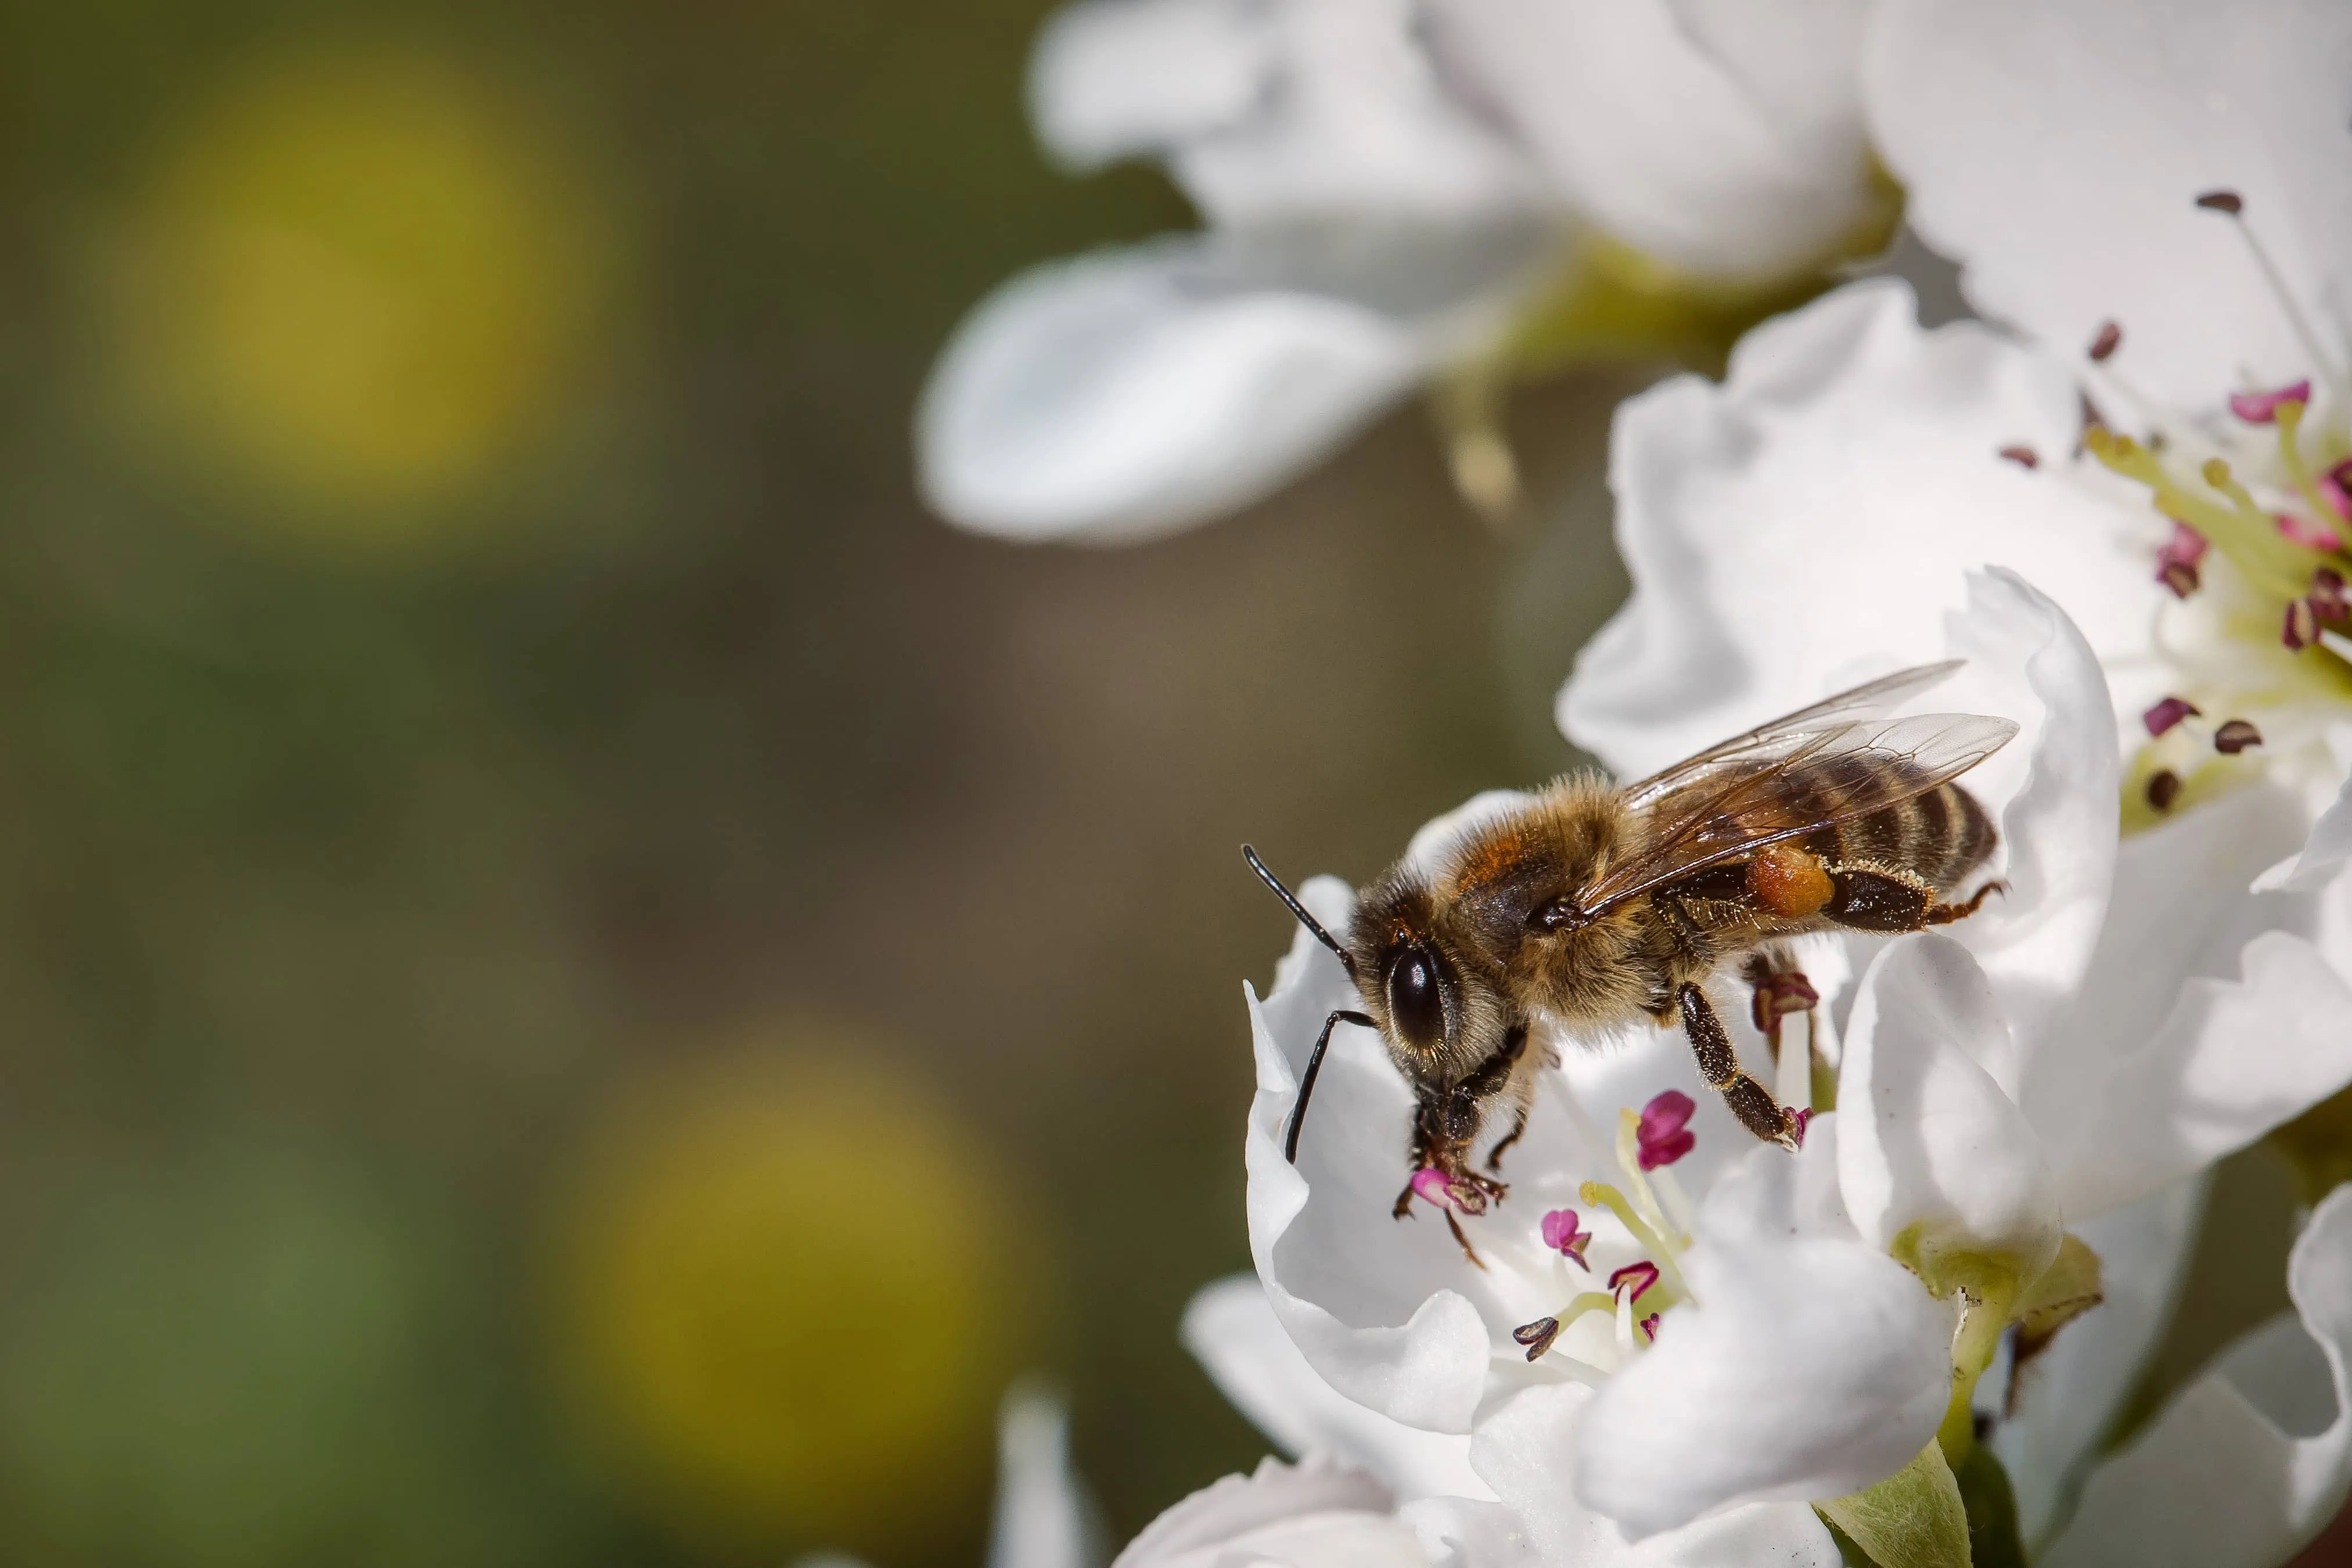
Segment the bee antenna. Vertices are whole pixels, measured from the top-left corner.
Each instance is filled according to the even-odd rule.
[[[1355,975],[1355,965],[1351,956],[1276,876],[1263,863],[1251,846],[1244,844],[1241,849],[1249,865],[1283,902],[1306,929],[1336,955],[1352,979]]]

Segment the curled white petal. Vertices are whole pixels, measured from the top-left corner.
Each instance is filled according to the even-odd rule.
[[[2352,777],[2347,777],[2335,800],[2316,818],[2301,851],[2267,869],[2252,885],[2253,891],[2315,892],[2326,886],[2352,858]]]
[[[1606,1384],[1587,1406],[1570,1479],[1579,1499],[1638,1539],[1679,1527],[1727,1503],[1806,1500],[1853,1492],[1899,1469],[1932,1437],[1950,1394],[1951,1310],[1929,1297],[1918,1278],[1862,1238],[1825,1200],[1835,1185],[1837,1115],[1816,1119],[1799,1158],[1760,1148],[1718,1180],[1701,1214],[1699,1240],[1683,1263],[1696,1299],[1673,1310],[1648,1352]]]
[[[1992,987],[1967,950],[1947,936],[1927,933],[1900,940],[1881,952],[1863,978],[1845,1037],[1845,1058],[1840,1076],[1840,1175],[1845,1203],[1864,1237],[1883,1249],[1901,1246],[1931,1272],[1938,1258],[1954,1253],[1997,1253],[2015,1259],[2021,1282],[2037,1277],[2055,1257],[2063,1227],[2040,1140],[2022,1113],[1980,1064],[2009,1055],[2008,1025],[1998,1011]]]
[[[1585,1568],[1731,1568],[1767,1562],[1796,1568],[1834,1568],[1841,1562],[1833,1542],[1812,1510],[1801,1503],[1758,1503],[1734,1508],[1633,1543],[1611,1520],[1582,1504],[1560,1480],[1574,1464],[1581,1438],[1580,1426],[1594,1391],[1578,1384],[1532,1388],[1515,1395],[1482,1423],[1472,1447],[1472,1461],[1517,1516],[1543,1561]]]
[[[2090,965],[2106,910],[2117,854],[2120,763],[2114,742],[2116,721],[2100,662],[2080,630],[2059,605],[2013,571],[1999,567],[1968,576],[1966,608],[1947,617],[1947,653],[1969,663],[1937,697],[1965,710],[2011,715],[2027,725],[2019,740],[1964,778],[1961,784],[1999,813],[2002,892],[1977,916],[1951,930],[1983,968],[2005,1024],[2007,1051],[1977,1060],[2013,1099],[2019,1090],[2019,1059],[2033,1056]]]
[[[2352,1352],[2352,1188],[2340,1187],[2318,1205],[2289,1258],[2288,1289],[2295,1310],[2238,1342],[2159,1415],[2147,1429],[2091,1476],[2072,1522],[2040,1561],[2059,1568],[2131,1564],[2135,1568],[2261,1568],[2285,1562],[2336,1515],[2352,1480],[2352,1399],[2347,1399],[2347,1363]]]
[[[2088,972],[2045,1047],[2027,1065],[2018,1097],[2051,1153],[2054,1178],[2070,1220],[2103,1212],[2175,1182],[2245,1144],[2352,1080],[2352,1041],[2335,1022],[2352,1008],[2352,984],[2319,942],[2330,904],[2345,895],[2245,894],[2248,879],[2301,837],[2302,816],[2284,793],[2259,784],[2135,837],[2123,847],[2110,912]]]
[[[2095,477],[2032,472],[1998,456],[2002,447],[2024,446],[2049,458],[2071,451],[2079,421],[2074,384],[2065,372],[1973,322],[1921,331],[1907,286],[1875,279],[1848,287],[1751,331],[1736,349],[1725,383],[1679,376],[1622,405],[1612,433],[1610,481],[1617,498],[1617,539],[1634,584],[1631,599],[1583,651],[1559,700],[1562,730],[1623,773],[1635,777],[1862,678],[1942,657],[1942,614],[1966,606],[1969,570],[2004,564],[2055,599],[2101,659],[2119,706],[2130,710],[2140,680],[2161,682],[2149,637],[2161,589],[2147,578],[2159,523],[2108,500]]]
[[[1431,1568],[1416,1531],[1394,1517],[1387,1491],[1374,1479],[1322,1458],[1293,1466],[1268,1458],[1249,1477],[1229,1476],[1166,1510],[1114,1560],[1113,1568],[1212,1568],[1236,1561],[1278,1568],[1340,1568],[1350,1563],[1370,1568]]]
[[[1276,1444],[1293,1455],[1322,1452],[1374,1475],[1402,1500],[1440,1495],[1490,1500],[1492,1495],[1469,1465],[1467,1437],[1410,1427],[1341,1396],[1311,1368],[1267,1304],[1265,1289],[1254,1274],[1244,1274],[1211,1284],[1195,1296],[1182,1318],[1181,1340],[1230,1401]]]
[[[1358,1002],[1338,962],[1301,930],[1265,1001],[1248,995],[1260,1089],[1252,1105],[1246,1147],[1248,1218],[1254,1260],[1276,1315],[1311,1366],[1341,1395],[1407,1425],[1439,1433],[1466,1433],[1484,1389],[1495,1336],[1464,1290],[1475,1288],[1443,1224],[1391,1220],[1390,1207],[1407,1175],[1408,1091],[1371,1032],[1344,1024],[1335,1030],[1318,1078],[1296,1166],[1284,1160],[1282,1142],[1306,1057],[1328,1013]],[[1300,895],[1328,925],[1344,933],[1351,898],[1341,884],[1318,877],[1300,889]],[[1532,1305],[1516,1322],[1538,1315]]]

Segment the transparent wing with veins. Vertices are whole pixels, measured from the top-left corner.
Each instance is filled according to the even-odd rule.
[[[1685,761],[1627,791],[1627,802],[1654,818],[1643,846],[1583,888],[1574,901],[1587,918],[1654,888],[1777,842],[1875,813],[1926,793],[1973,768],[2013,737],[2019,726],[2006,719],[1969,714],[1931,714],[1895,719],[1866,717],[1929,687],[1957,668],[1957,661],[1890,676],[1770,723]]]
[[[1640,811],[1694,783],[1716,764],[1747,757],[1769,760],[1793,737],[1842,729],[1853,721],[1881,716],[1945,680],[1962,667],[1966,661],[1955,659],[1912,668],[1853,687],[1815,704],[1781,716],[1693,755],[1625,789],[1622,798],[1626,808]]]

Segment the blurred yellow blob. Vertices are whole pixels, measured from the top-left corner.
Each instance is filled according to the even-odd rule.
[[[740,1055],[671,1068],[661,1080],[627,1087],[588,1145],[564,1215],[558,1299],[571,1372],[603,1448],[627,1467],[683,1534],[724,1548],[785,1546],[900,1550],[978,1527],[992,1458],[992,1409],[1019,1358],[1017,1307],[1045,1293],[1003,1184],[982,1152],[919,1084],[861,1040],[841,1039],[811,1055]]]
[[[585,363],[612,270],[613,232],[581,173],[541,121],[456,63],[420,52],[377,48],[273,58],[230,82],[171,138],[134,201],[110,279],[115,348],[134,401],[173,447],[237,489],[290,504],[301,522],[330,533],[406,534],[427,523],[430,504],[481,481],[540,431]]]

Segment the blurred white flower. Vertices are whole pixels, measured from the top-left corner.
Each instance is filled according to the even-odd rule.
[[[1866,0],[1077,0],[1047,25],[1032,62],[1032,112],[1046,147],[1073,169],[1138,155],[1161,158],[1207,221],[1203,230],[1049,264],[1013,279],[975,310],[940,357],[917,417],[918,454],[927,497],[951,521],[1008,539],[1134,540],[1194,524],[1267,493],[1416,385],[1503,354],[1579,258],[1604,250],[1659,288],[1666,279],[1732,295],[1756,294],[1809,276],[1885,228],[1888,198],[1864,145],[1856,75]],[[1470,429],[1453,453],[1465,491],[1496,504],[1511,484],[1508,453],[1488,429]]]
[[[1069,1460],[1066,1413],[1059,1400],[1032,1386],[1017,1385],[1007,1394],[999,1423],[999,1479],[987,1568],[1093,1568],[1101,1562],[1100,1531],[1094,1509]]]
[[[1264,1005],[1251,997],[1261,1083],[1248,1137],[1252,1245],[1266,1307],[1297,1361],[1244,1331],[1191,1334],[1223,1385],[1281,1442],[1328,1445],[1389,1473],[1408,1495],[1453,1485],[1465,1466],[1557,1562],[1642,1538],[1659,1562],[1705,1558],[1691,1531],[1736,1531],[1746,1555],[1837,1561],[1813,1510],[1895,1474],[1959,1506],[1938,1452],[1968,1452],[1973,1387],[2012,1321],[2042,1339],[2098,1288],[2094,1238],[2112,1238],[2109,1289],[2124,1306],[2061,1334],[2023,1379],[2018,1421],[1994,1446],[2042,1466],[2025,1524],[2053,1536],[2160,1319],[2193,1216],[2196,1173],[2352,1079],[2351,988],[2312,941],[2274,929],[2246,942],[2245,910],[2182,908],[2200,869],[2161,858],[2118,865],[2113,715],[2094,649],[2057,607],[2012,575],[1979,575],[1938,649],[1970,660],[1942,702],[2020,718],[2029,738],[1969,776],[2002,824],[2009,895],[1946,936],[1821,940],[1805,964],[1844,1024],[1837,1112],[1815,1119],[1799,1156],[1755,1145],[1700,1085],[1680,1037],[1660,1033],[1606,1055],[1564,1042],[1560,1094],[1541,1100],[1512,1161],[1509,1202],[1463,1220],[1484,1266],[1473,1266],[1440,1226],[1391,1224],[1388,1205],[1404,1164],[1411,1095],[1367,1030],[1335,1034],[1296,1166],[1280,1151],[1300,1068],[1325,1016],[1353,995],[1337,961],[1302,932]],[[2324,897],[2273,894],[2271,924],[2341,930],[2352,900],[2335,887]],[[2306,1511],[2343,1491],[2336,1451],[2274,1446],[2294,1465]],[[2189,858],[2239,854],[2262,833],[2241,811],[2176,824],[2213,827]],[[1318,879],[1302,895],[1337,930],[1349,919],[1347,889]],[[2316,1342],[2352,1304],[2312,1286]],[[2330,1258],[2352,1244],[2350,1226],[2306,1244]],[[1433,848],[1460,826],[1444,818],[1424,832]],[[1230,1293],[1195,1310],[1241,1314]]]

